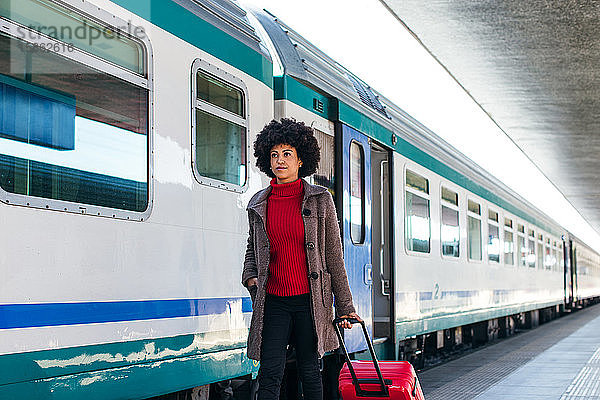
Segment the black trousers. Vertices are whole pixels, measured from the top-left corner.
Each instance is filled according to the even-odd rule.
[[[276,296],[267,294],[265,302],[263,325],[260,368],[258,375],[258,400],[278,400],[286,361],[286,348],[290,340],[291,333],[293,332],[298,371],[302,386],[304,400],[323,400],[323,391],[316,346],[316,342],[310,306],[310,295],[306,294],[294,296]]]

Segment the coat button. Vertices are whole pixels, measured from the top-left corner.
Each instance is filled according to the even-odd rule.
[[[311,210],[309,209],[304,209],[303,211],[303,215],[306,216],[310,216],[311,214]]]
[[[318,273],[314,272],[313,271],[310,275],[311,278],[315,280],[318,279],[319,276]]]
[[[308,242],[306,245],[307,248],[311,250],[315,248],[315,246],[313,242]]]

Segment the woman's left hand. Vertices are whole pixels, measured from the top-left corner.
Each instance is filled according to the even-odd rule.
[[[348,321],[344,320],[338,323],[339,327],[347,329],[351,329],[352,328],[352,324]],[[346,315],[339,317],[344,319],[347,318],[354,318],[361,322],[362,322],[362,320],[358,315],[358,314],[354,312]]]

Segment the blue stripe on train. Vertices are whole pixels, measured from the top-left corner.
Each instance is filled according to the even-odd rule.
[[[68,303],[12,304],[0,304],[0,329],[25,328],[34,327],[85,324],[168,318],[187,317],[220,314],[227,312],[234,302],[242,301],[242,312],[252,312],[252,305],[249,297],[232,297],[224,298],[153,300],[98,302]]]

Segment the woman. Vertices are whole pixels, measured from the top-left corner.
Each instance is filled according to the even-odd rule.
[[[258,376],[259,387],[258,400],[278,399],[286,358],[286,348],[293,331],[299,373],[305,400],[321,400],[323,395],[318,360],[325,352],[338,348],[338,341],[332,325],[333,315],[332,305],[334,294],[337,314],[347,317],[359,318],[354,308],[345,270],[337,217],[332,195],[323,187],[309,184],[301,178],[315,173],[320,157],[318,144],[310,127],[290,119],[283,119],[279,122],[273,120],[259,134],[253,146],[258,168],[272,178],[269,186],[255,194],[248,204],[249,236],[241,282],[249,289],[253,303],[253,312],[248,341],[248,357],[262,362]],[[347,320],[339,325],[345,328],[352,327]]]

